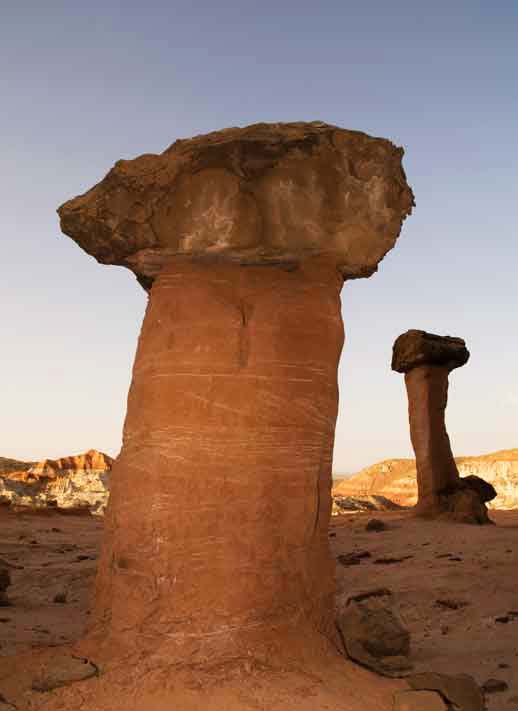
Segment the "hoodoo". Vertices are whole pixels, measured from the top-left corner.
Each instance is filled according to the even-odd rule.
[[[344,338],[339,297],[344,279],[370,276],[395,241],[414,201],[401,165],[403,151],[386,140],[318,123],[257,124],[177,141],[162,154],[120,161],[97,186],[59,208],[62,229],[99,262],[129,267],[150,295],[134,366],[121,454],[115,463],[91,626],[84,644],[105,660],[147,651],[175,663],[202,663],[255,654],[263,647],[297,650],[288,640],[318,638],[335,641],[333,564],[328,547],[332,454],[337,406],[337,367]]]
[[[470,523],[488,523],[489,519],[485,503],[496,496],[494,487],[478,477],[470,476],[461,479],[453,456],[445,423],[445,413],[448,395],[448,376],[453,369],[463,366],[468,360],[470,355],[464,340],[456,337],[442,336],[418,330],[410,330],[396,338],[393,348],[392,369],[404,374],[408,398],[410,433],[416,459],[418,499],[415,509],[418,514],[428,516],[446,515],[454,520]]]

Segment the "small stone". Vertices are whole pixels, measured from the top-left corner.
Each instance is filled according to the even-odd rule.
[[[367,523],[365,529],[367,531],[379,532],[387,529],[386,524],[382,521],[378,519],[370,519]]]
[[[362,559],[371,557],[370,552],[366,551],[355,551],[353,552],[339,555],[337,558],[338,561],[341,565],[346,566],[359,565]]]
[[[509,623],[510,619],[508,616],[498,616],[500,617],[496,617],[495,620],[496,623],[505,624]]]
[[[395,693],[393,711],[447,711],[448,708],[444,702],[440,694],[434,691],[422,690],[417,691],[413,690],[404,690]]]
[[[55,595],[53,599],[53,602],[63,604],[67,602],[67,593],[65,592],[60,592]]]
[[[494,678],[490,678],[483,683],[482,688],[485,694],[489,694],[506,691],[509,688],[507,683],[503,680],[496,679]]]
[[[465,601],[456,599],[447,598],[443,599],[437,599],[434,604],[438,607],[445,608],[453,610],[457,610],[466,607],[469,603]]]
[[[402,562],[413,557],[412,555],[409,555],[398,558],[388,557],[379,558],[374,560],[374,564],[386,565],[395,564]]]

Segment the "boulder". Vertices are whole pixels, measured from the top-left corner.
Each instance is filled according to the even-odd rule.
[[[421,365],[432,365],[444,367],[449,371],[462,366],[468,361],[470,354],[463,339],[456,337],[437,335],[420,330],[412,329],[399,336],[393,344],[392,370],[401,373],[406,373],[412,369]]]
[[[392,593],[386,589],[379,589],[348,598],[345,608],[339,616],[337,622],[348,656],[358,663],[379,673],[388,676],[403,676],[411,670],[412,666],[409,659],[410,649],[410,635],[395,609]]]

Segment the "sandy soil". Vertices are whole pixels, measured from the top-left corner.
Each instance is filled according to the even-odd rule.
[[[0,608],[0,694],[19,708],[43,709],[156,710],[190,711],[197,708],[234,710],[361,711],[390,711],[393,691],[406,686],[404,682],[384,679],[329,654],[326,664],[305,667],[304,672],[276,660],[262,664],[241,659],[223,669],[174,671],[142,661],[137,675],[118,670],[115,678],[84,681],[54,693],[40,694],[29,690],[36,669],[80,638],[86,622],[102,526],[102,519],[58,514],[31,515],[0,512],[0,557],[21,568],[11,569],[13,584],[8,591],[12,606]],[[476,527],[418,520],[399,512],[376,514],[388,527],[382,532],[366,532],[365,525],[373,514],[355,514],[332,518],[330,540],[335,557],[358,550],[371,553],[356,566],[337,564],[338,606],[351,594],[382,586],[392,589],[401,613],[412,634],[412,657],[416,670],[471,674],[480,684],[493,677],[507,682],[509,691],[487,695],[488,711],[518,708],[518,511],[491,513],[498,526]],[[66,595],[66,602],[55,602],[56,595]],[[116,698],[110,683],[117,683]]]

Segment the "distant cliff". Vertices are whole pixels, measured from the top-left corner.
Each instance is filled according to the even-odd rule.
[[[0,457],[0,501],[18,506],[37,507],[57,507],[65,509],[78,508],[87,509],[96,514],[103,514],[109,494],[109,479],[113,461],[111,457],[96,450],[90,450],[83,454],[64,457],[56,460],[46,459],[40,462],[24,462]]]
[[[413,505],[417,499],[415,459],[392,459],[380,462],[364,469],[355,475],[337,482],[333,490],[333,496],[383,496],[398,504],[405,506]],[[489,503],[489,508],[502,509],[518,509],[518,449],[511,449],[480,456],[455,458],[461,476],[475,474],[493,485],[498,493],[497,497]]]

